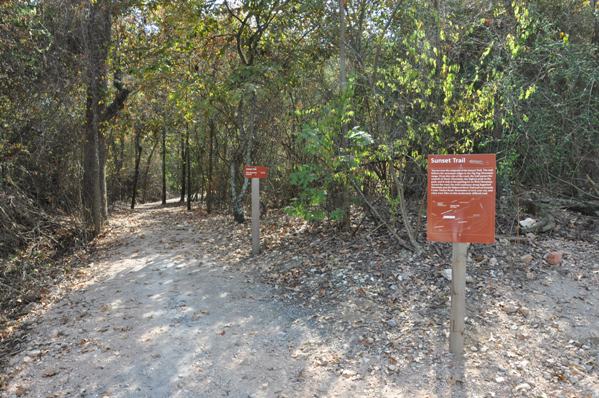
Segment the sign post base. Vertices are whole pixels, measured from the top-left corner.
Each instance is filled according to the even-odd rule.
[[[451,306],[450,347],[450,352],[458,355],[462,355],[464,351],[465,312],[465,288],[466,266],[468,243],[453,243],[452,254],[452,269],[451,292]]]
[[[260,230],[260,198],[259,194],[260,178],[251,178],[251,203],[252,223],[251,227],[252,243],[252,254],[255,256],[260,253],[260,236],[259,238]]]

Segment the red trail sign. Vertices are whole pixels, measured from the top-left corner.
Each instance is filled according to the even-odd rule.
[[[244,176],[247,178],[256,178],[263,179],[268,177],[268,167],[262,166],[244,166]]]
[[[431,241],[469,243],[495,243],[495,207],[496,163],[495,154],[476,154],[474,155],[429,155],[428,164],[427,239]]]

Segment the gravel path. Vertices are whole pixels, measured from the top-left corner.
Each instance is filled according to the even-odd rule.
[[[27,349],[11,360],[11,380],[1,396],[62,397],[265,397],[360,396],[396,396],[401,391],[389,391],[368,379],[355,380],[352,373],[336,374],[321,365],[325,358],[336,358],[344,344],[324,344],[318,329],[303,311],[277,302],[270,288],[255,281],[251,275],[233,271],[198,250],[197,241],[210,238],[201,235],[182,219],[180,209],[147,208],[118,215],[111,222],[111,231],[99,240],[95,263],[90,265],[90,278],[61,300],[43,309],[33,324]]]

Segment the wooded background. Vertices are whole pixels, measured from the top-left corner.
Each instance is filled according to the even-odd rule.
[[[270,166],[270,177],[265,183],[265,204],[311,220],[332,220],[342,226],[350,221],[352,208],[361,208],[392,230],[399,243],[413,249],[418,246],[426,182],[426,155],[434,153],[497,153],[500,206],[508,219],[515,218],[520,194],[533,190],[590,201],[599,197],[599,11],[594,0],[435,0],[329,1],[315,0],[171,1],[45,0],[0,2],[0,255],[6,256],[50,233],[56,241],[91,238],[101,232],[112,203],[157,201],[173,195],[192,200],[209,211],[226,211],[243,223],[248,184],[241,173],[244,163]]]

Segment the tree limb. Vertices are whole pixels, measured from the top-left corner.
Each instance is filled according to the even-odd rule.
[[[399,236],[394,228],[392,228],[389,224],[385,222],[376,209],[370,202],[359,187],[353,177],[349,176],[349,179],[357,193],[361,196],[363,200],[370,210],[373,215],[378,219],[380,223],[385,225],[390,234],[396,239],[400,246],[410,251],[414,251],[414,248],[410,246],[407,242],[400,237]]]
[[[100,116],[100,121],[105,122],[113,118],[124,106],[125,102],[129,95],[131,91],[123,86],[120,75],[120,72],[115,72],[113,85],[117,90],[115,97],[110,105],[104,109]]]

